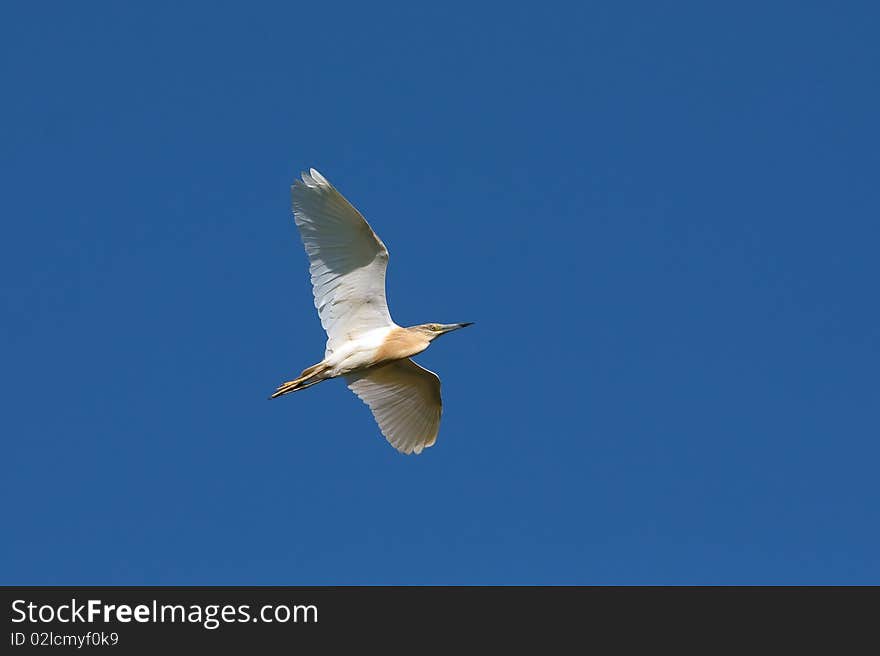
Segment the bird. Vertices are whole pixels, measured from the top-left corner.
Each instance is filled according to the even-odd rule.
[[[315,307],[327,336],[324,357],[320,362],[303,370],[299,376],[278,386],[270,399],[303,390],[328,379],[341,377],[352,391],[369,407],[382,434],[393,447],[403,454],[418,454],[436,443],[442,411],[441,384],[438,375],[415,363],[411,357],[424,351],[438,337],[474,324],[469,322],[447,324],[428,323],[402,328],[392,320],[386,300],[385,283],[389,254],[388,249],[363,216],[322,174],[312,168],[291,186],[292,211],[308,258]]]

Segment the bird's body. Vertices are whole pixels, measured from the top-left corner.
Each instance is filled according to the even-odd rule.
[[[429,346],[430,341],[420,334],[397,326],[373,329],[345,343],[332,352],[325,361],[332,376],[342,376],[374,366],[409,357],[422,352]]]
[[[407,328],[400,327],[391,320],[385,296],[385,275],[388,259],[388,250],[357,210],[314,168],[291,187],[295,221],[299,229],[309,258],[315,305],[328,338],[323,360],[302,372],[297,379],[281,384],[270,398],[301,390],[327,379],[343,376],[348,385],[371,409],[383,433],[390,443],[403,453],[418,453],[436,441],[442,407],[439,378],[434,373],[420,367],[408,358],[425,350],[436,337],[471,324],[423,324]]]

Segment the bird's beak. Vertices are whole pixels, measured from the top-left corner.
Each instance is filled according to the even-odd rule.
[[[464,323],[460,323],[450,324],[442,326],[442,330],[441,334],[443,334],[457,330],[468,326],[473,325],[473,322],[466,322]]]

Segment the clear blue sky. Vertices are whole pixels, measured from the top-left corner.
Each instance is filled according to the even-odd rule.
[[[6,5],[0,17],[2,216],[0,247],[2,444],[0,582],[42,584],[714,583],[880,583],[880,351],[878,295],[880,276],[880,49],[876,3],[524,3],[516,7],[438,2],[429,9],[367,3],[68,3]],[[321,358],[325,339],[312,304],[305,257],[289,209],[289,185],[300,169],[316,166],[363,212],[391,250],[388,296],[398,323],[475,321],[477,326],[440,340],[417,360],[443,377],[445,409],[438,445],[417,457],[402,457],[383,441],[366,407],[337,380],[270,403],[266,398],[278,383]]]

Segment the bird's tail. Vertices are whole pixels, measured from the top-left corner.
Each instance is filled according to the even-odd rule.
[[[302,372],[300,376],[294,380],[282,383],[268,399],[273,399],[288,393],[298,391],[309,387],[330,377],[325,374],[327,367],[325,363],[321,362],[308,368]]]

